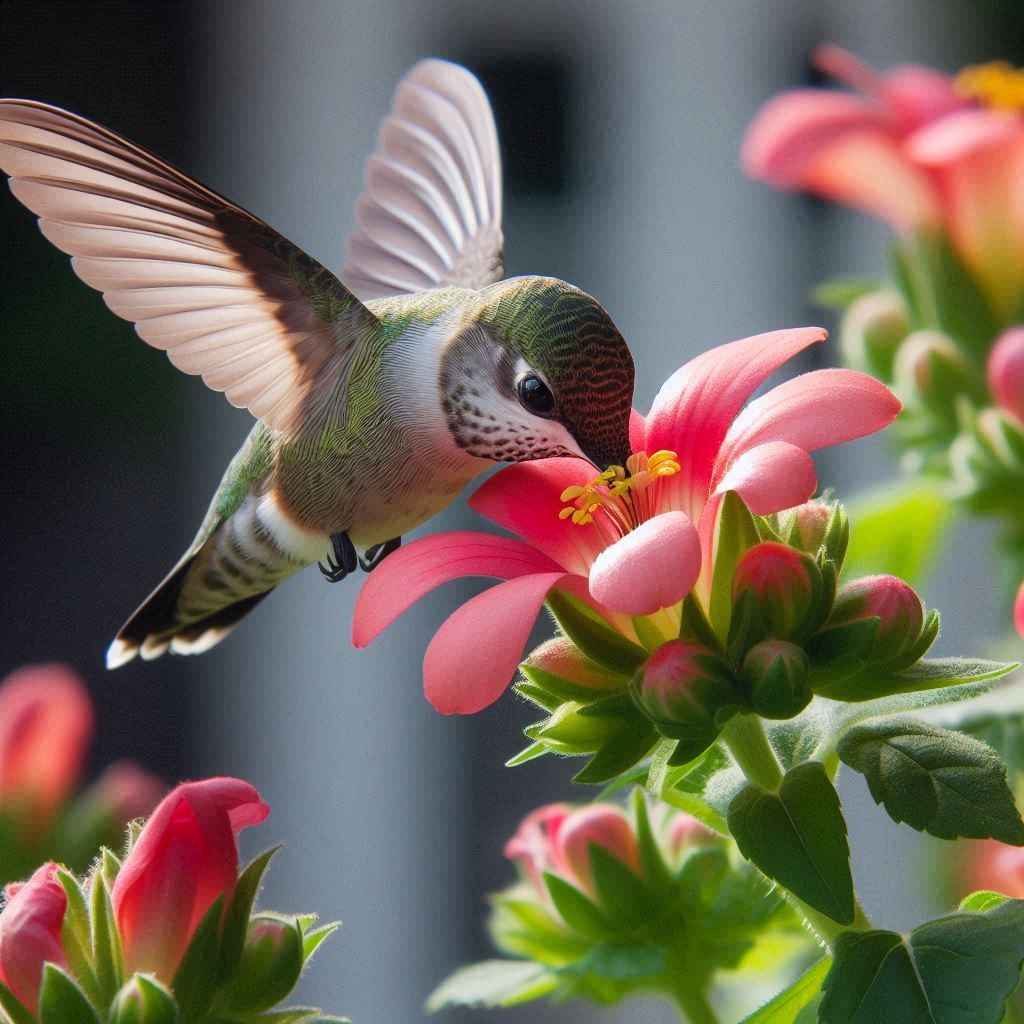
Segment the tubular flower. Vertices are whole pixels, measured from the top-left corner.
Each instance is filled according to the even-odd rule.
[[[45,831],[58,807],[68,798],[79,778],[86,749],[93,732],[93,714],[87,691],[76,674],[62,664],[26,666],[10,674],[0,687],[0,802],[13,807],[16,815],[24,818],[31,832]]]
[[[0,979],[26,1007],[35,1012],[44,963],[51,962],[58,966],[66,965],[61,934],[67,903],[65,891],[57,878],[57,866],[51,862],[40,867],[25,884],[7,886],[5,907],[0,914]]]
[[[172,980],[183,953],[203,917],[218,898],[231,896],[238,874],[237,834],[243,829],[263,822],[270,811],[252,785],[233,778],[215,778],[179,785],[157,806],[119,872],[112,890],[112,904],[121,936],[127,971],[151,971],[167,983]]]
[[[424,681],[427,698],[442,713],[475,713],[499,698],[513,676],[538,613],[553,590],[586,602],[609,626],[631,641],[639,638],[634,616],[646,616],[649,627],[663,639],[679,626],[679,604],[692,590],[706,603],[711,587],[716,525],[724,494],[735,490],[754,514],[767,515],[802,503],[818,486],[809,452],[879,431],[898,414],[900,402],[882,385],[859,371],[821,369],[780,385],[743,408],[754,391],[786,361],[827,336],[820,328],[807,328],[763,334],[715,348],[690,361],[664,384],[646,418],[635,412],[631,422],[632,459],[626,468],[597,476],[583,460],[563,458],[509,466],[490,479],[472,496],[470,507],[523,540],[467,532],[427,536],[395,552],[366,580],[353,618],[353,643],[363,648],[416,601],[442,583],[470,575],[503,581],[460,607],[441,627],[425,652]]]
[[[839,47],[823,46],[812,58],[820,70],[856,90],[852,93],[810,89],[793,90],[768,101],[755,118],[744,141],[742,160],[747,174],[777,187],[804,190],[874,213],[901,232],[936,227],[945,229],[964,262],[975,271],[997,308],[1009,310],[1024,285],[1024,211],[1021,170],[1024,166],[1024,73],[1001,63],[968,68],[954,78],[921,66],[902,66],[882,75]]]

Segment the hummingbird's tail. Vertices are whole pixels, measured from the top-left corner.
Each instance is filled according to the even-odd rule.
[[[149,661],[169,651],[182,654],[200,654],[217,644],[279,583],[309,563],[283,550],[261,519],[258,499],[250,496],[228,519],[218,522],[211,531],[202,530],[191,548],[121,629],[107,651],[107,668],[118,668],[138,655]]]

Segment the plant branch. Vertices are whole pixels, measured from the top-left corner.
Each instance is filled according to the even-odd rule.
[[[741,714],[734,715],[722,732],[722,738],[747,779],[770,792],[777,792],[783,777],[781,766],[764,730],[761,720],[756,714]]]

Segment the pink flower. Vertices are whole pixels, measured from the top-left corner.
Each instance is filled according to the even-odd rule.
[[[21,668],[10,674],[0,686],[0,802],[15,808],[15,814],[28,814],[28,825],[35,831],[45,830],[59,806],[68,798],[79,777],[85,752],[93,731],[93,713],[88,693],[78,676],[64,665],[46,664]]]
[[[93,787],[90,795],[111,820],[122,824],[149,815],[166,792],[166,786],[157,778],[144,770],[135,762],[126,760],[113,763],[105,770]]]
[[[879,431],[895,418],[901,405],[883,384],[860,372],[836,369],[816,370],[781,384],[742,408],[753,392],[786,361],[827,335],[820,328],[805,328],[758,335],[712,349],[685,364],[661,388],[646,419],[635,412],[631,424],[633,474],[619,495],[622,478],[594,482],[592,468],[581,460],[563,458],[511,465],[488,480],[469,501],[475,510],[524,540],[466,531],[426,536],[392,554],[369,576],[359,596],[353,619],[353,643],[363,648],[420,598],[445,582],[469,576],[491,577],[503,581],[459,607],[437,631],[423,659],[426,698],[442,713],[475,713],[495,701],[509,685],[539,611],[553,587],[586,601],[625,635],[635,636],[629,616],[674,609],[693,587],[705,602],[709,592],[718,509],[726,492],[735,490],[755,514],[769,514],[806,501],[818,485],[809,452]]]
[[[987,372],[989,387],[995,402],[1024,423],[1024,327],[1016,327],[1003,332],[997,340],[988,357]]]
[[[44,963],[50,962],[63,967],[66,962],[61,940],[61,931],[66,908],[66,894],[57,877],[57,865],[48,862],[38,869],[25,884],[7,886],[5,906],[0,914],[0,981],[7,985],[24,1005],[35,1012]]]
[[[150,971],[169,984],[190,941],[204,915],[219,897],[229,898],[237,879],[239,863],[236,836],[240,830],[263,822],[270,810],[250,784],[231,778],[214,778],[178,786],[159,804],[118,873],[112,892],[113,906],[124,948],[127,972]]]
[[[857,90],[853,93],[800,88],[771,99],[755,117],[743,144],[742,159],[747,174],[778,187],[804,190],[874,213],[902,232],[930,226],[944,226],[962,258],[976,272],[998,308],[1008,313],[1024,285],[1024,120],[1020,115],[1021,73],[999,63],[964,70],[955,79],[928,68],[906,65],[881,75],[839,47],[821,47],[813,57],[820,69]]]
[[[992,839],[986,839],[971,845],[964,872],[964,880],[968,891],[987,890],[995,891],[1016,899],[1024,898],[1024,848],[1011,846]]]
[[[504,850],[505,857],[518,863],[524,874],[539,894],[546,899],[547,893],[543,878],[544,872],[556,871],[555,839],[562,824],[572,811],[572,806],[562,803],[555,803],[540,807],[529,814],[522,822],[514,835],[506,844]]]
[[[1013,614],[1014,624],[1018,634],[1024,637],[1024,582],[1022,582],[1017,592],[1014,603]]]
[[[769,635],[781,638],[791,637],[800,631],[813,609],[816,592],[817,567],[813,559],[807,553],[777,542],[762,542],[747,550],[737,563],[732,583],[734,603],[747,593],[759,609]]]
[[[876,658],[883,659],[898,657],[914,647],[921,634],[925,617],[924,608],[920,598],[911,586],[898,577],[881,574],[854,579],[842,585],[837,594],[828,626],[833,627],[871,618],[879,619],[871,654]]]

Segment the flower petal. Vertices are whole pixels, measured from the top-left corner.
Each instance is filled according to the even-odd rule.
[[[971,108],[956,112],[920,129],[907,140],[907,153],[913,160],[930,167],[945,165],[964,159],[988,147],[1004,143],[1020,136],[1022,131],[1019,116],[1014,113],[978,108]]]
[[[513,677],[538,614],[551,588],[564,578],[565,573],[532,574],[498,584],[460,606],[442,625],[433,638],[425,654],[423,668],[425,696],[436,710],[443,714],[473,714],[490,705],[501,696]]]
[[[1022,582],[1015,598],[1013,613],[1014,625],[1019,635],[1024,636],[1024,582]]]
[[[766,515],[801,504],[811,497],[818,485],[813,461],[805,450],[783,441],[772,441],[744,451],[731,465],[716,488],[717,495],[731,490],[737,492],[752,513],[758,515]]]
[[[700,572],[701,554],[699,536],[690,518],[684,512],[672,511],[655,516],[607,548],[599,555],[590,572],[590,592],[595,599],[615,611],[633,615],[646,615],[676,604],[691,590]]]
[[[722,446],[715,469],[715,481],[721,480],[741,454],[757,446],[773,441],[784,441],[808,451],[858,438],[881,430],[895,419],[901,408],[899,400],[882,384],[870,376],[856,371],[840,369],[825,369],[801,375],[782,383],[748,405],[734,421]]]
[[[632,409],[629,424],[629,436],[631,451],[636,452],[644,449],[646,441],[646,422],[644,416],[637,409]]]
[[[585,574],[603,546],[600,531],[580,527],[558,516],[564,504],[560,496],[567,487],[585,485],[597,475],[592,466],[580,459],[568,458],[553,458],[510,465],[491,477],[470,498],[469,505],[475,511],[508,530],[517,534],[568,571]]]
[[[879,94],[883,102],[898,120],[903,130],[912,131],[967,106],[967,101],[957,93],[951,77],[934,69],[918,65],[902,65],[891,70],[883,76]]]
[[[734,419],[751,394],[785,362],[810,345],[826,340],[827,332],[820,328],[811,327],[766,333],[719,346],[696,357],[674,373],[661,388],[648,415],[645,442],[648,450],[669,449],[679,453],[682,468],[680,472],[662,481],[662,507],[684,511],[696,522],[710,490],[713,470],[719,449]]]
[[[426,536],[392,553],[367,578],[357,599],[352,621],[352,643],[358,648],[365,647],[421,597],[446,582],[469,576],[483,576],[506,580],[540,572],[562,571],[560,566],[535,549],[515,539],[468,531],[459,531]]]

